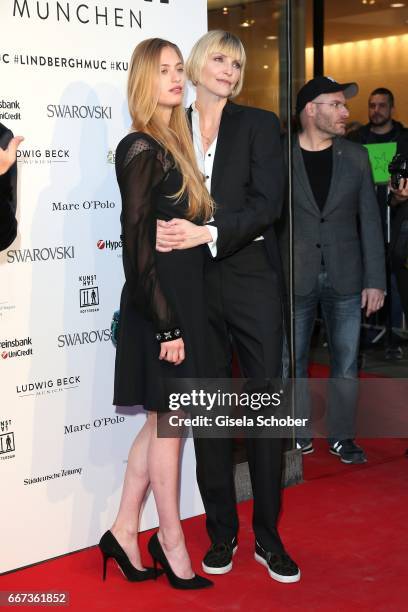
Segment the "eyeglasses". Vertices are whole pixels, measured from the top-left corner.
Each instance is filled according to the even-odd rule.
[[[348,105],[344,103],[335,101],[336,102],[312,102],[313,104],[322,105],[328,105],[335,109],[336,110],[344,110],[348,111],[349,109]]]

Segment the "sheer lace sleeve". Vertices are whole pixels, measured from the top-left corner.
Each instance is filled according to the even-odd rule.
[[[123,254],[125,277],[133,299],[137,305],[154,323],[158,340],[170,339],[175,336],[168,337],[164,335],[179,329],[179,323],[160,286],[155,261],[156,220],[154,212],[153,192],[165,175],[166,169],[163,165],[163,157],[160,149],[147,138],[137,133],[127,136],[118,146],[116,157],[116,172],[122,199],[122,212]],[[175,337],[179,336],[181,332],[176,332]]]

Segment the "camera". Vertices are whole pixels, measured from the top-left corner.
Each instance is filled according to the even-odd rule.
[[[408,179],[408,159],[400,154],[396,154],[393,158],[389,164],[388,169],[391,176],[391,187],[394,189],[399,189],[399,184],[401,179]]]

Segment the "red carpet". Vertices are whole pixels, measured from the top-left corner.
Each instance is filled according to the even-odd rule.
[[[253,539],[250,525],[251,501],[240,504],[241,526],[238,551],[234,559],[234,569],[229,575],[214,577],[215,588],[199,592],[181,592],[170,589],[164,576],[155,583],[132,584],[125,581],[116,566],[110,562],[106,584],[101,581],[101,558],[97,549],[93,548],[0,577],[0,590],[70,591],[70,610],[149,611],[163,610],[193,612],[210,611],[253,612],[297,610],[304,612],[350,612],[356,610],[367,612],[401,612],[407,610],[408,594],[406,553],[408,549],[407,511],[408,505],[408,459],[403,455],[408,442],[401,440],[373,440],[363,443],[370,462],[361,466],[345,466],[328,453],[325,441],[316,441],[317,452],[305,458],[305,483],[284,491],[284,511],[280,527],[281,534],[288,550],[301,567],[302,579],[298,584],[282,585],[270,579],[265,569],[253,560]],[[184,529],[194,565],[198,569],[207,541],[204,528],[204,516],[184,521]],[[142,550],[146,551],[147,533],[141,535]]]

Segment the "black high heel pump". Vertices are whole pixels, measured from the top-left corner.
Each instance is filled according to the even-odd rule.
[[[107,560],[112,557],[116,562],[124,575],[129,581],[136,582],[140,582],[155,578],[164,572],[150,568],[146,568],[146,570],[139,570],[133,566],[125,552],[109,529],[102,537],[99,543],[99,547],[103,557],[103,580],[107,579],[106,578]]]
[[[156,532],[151,538],[148,543],[148,549],[153,560],[155,571],[157,568],[157,562],[161,565],[171,586],[177,589],[181,589],[185,590],[190,589],[200,589],[213,586],[213,582],[197,574],[192,579],[183,579],[177,576],[173,571],[167,559],[160,543]]]

